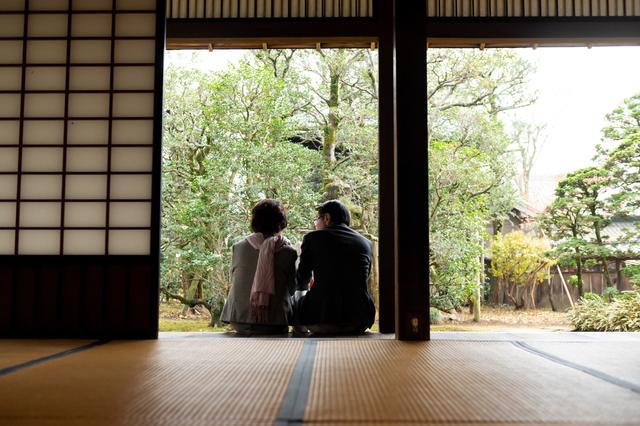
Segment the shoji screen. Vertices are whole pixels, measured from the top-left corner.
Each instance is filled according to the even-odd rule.
[[[154,337],[157,330],[160,159],[165,3],[161,0],[0,0],[0,295],[0,335]]]

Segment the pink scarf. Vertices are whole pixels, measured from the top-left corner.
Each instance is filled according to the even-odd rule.
[[[278,236],[265,238],[263,234],[258,232],[251,234],[245,238],[254,248],[259,250],[259,256],[250,296],[250,310],[252,320],[258,322],[267,322],[269,314],[269,309],[271,300],[275,294],[274,253],[280,251],[285,247],[291,244],[289,240],[283,236]]]

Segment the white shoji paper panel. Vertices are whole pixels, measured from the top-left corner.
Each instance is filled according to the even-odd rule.
[[[74,14],[72,19],[71,28],[71,37],[111,37],[112,18],[112,14]]]
[[[61,203],[55,202],[21,202],[20,209],[20,227],[61,227]]]
[[[116,14],[115,35],[117,37],[155,37],[155,14]]]
[[[13,255],[15,252],[15,230],[0,230],[0,254],[5,255]]]
[[[62,175],[23,175],[21,182],[21,199],[25,200],[32,199],[60,199],[62,195]]]
[[[63,255],[104,255],[105,247],[105,230],[65,230],[65,237],[63,245]]]
[[[148,63],[152,64],[155,63],[155,40],[115,40],[115,53],[114,57],[115,63]]]
[[[65,94],[45,94],[40,93],[36,94],[25,94],[24,117],[64,117],[65,101]]]
[[[20,121],[0,121],[0,145],[17,144],[19,143]]]
[[[68,144],[108,144],[109,120],[99,121],[89,120],[83,121],[73,121],[69,121],[67,132],[67,140]]]
[[[4,94],[0,93],[0,117],[20,117],[20,109],[21,103],[20,94]]]
[[[93,93],[89,94],[69,94],[68,117],[109,117],[109,94],[97,94]]]
[[[63,154],[63,148],[23,148],[22,169],[23,172],[62,172]]]
[[[55,63],[62,64],[66,63],[67,45],[67,41],[63,40],[29,40],[27,43],[27,63],[32,64],[53,64]]]
[[[150,231],[144,230],[114,230],[109,232],[109,246],[108,255],[148,255],[150,250]]]
[[[21,64],[22,62],[23,51],[22,40],[0,40],[0,52],[3,52],[0,56],[0,64]]]
[[[103,10],[108,11],[112,10],[112,0],[74,0],[72,5],[73,10]]]
[[[67,37],[68,16],[65,14],[30,14],[28,17],[28,22],[27,37]]]
[[[29,91],[63,90],[66,88],[66,67],[27,67],[25,71],[25,89]]]
[[[113,95],[113,117],[153,117],[154,95],[153,93],[117,93]]]
[[[111,67],[70,67],[70,76],[69,80],[70,90],[110,90],[110,81]]]
[[[153,140],[153,120],[114,120],[112,123],[112,144],[152,144]]]
[[[66,190],[65,195],[67,200],[98,200],[107,198],[107,175],[70,175],[66,177]]]
[[[81,202],[83,203],[65,202],[65,227],[106,227],[106,202]]]
[[[109,225],[111,227],[150,227],[151,217],[151,202],[110,202]]]
[[[23,37],[24,33],[24,15],[20,14],[10,15],[0,15],[0,37]]]
[[[106,172],[108,165],[108,148],[68,148],[67,153],[67,163],[66,170],[69,172]]]
[[[17,175],[0,175],[0,199],[17,199]]]
[[[60,231],[56,230],[20,230],[18,236],[19,240],[18,249],[18,255],[58,255],[60,251]]]
[[[0,2],[0,11],[21,11],[25,10],[25,0],[4,0]]]
[[[30,0],[29,5],[29,11],[64,11],[68,10],[68,0]]]
[[[116,0],[116,10],[155,10],[156,6],[156,0]]]
[[[35,121],[27,120],[23,122],[23,144],[64,144],[64,120],[59,120],[52,121],[44,120],[39,120]]]
[[[22,67],[0,67],[0,90],[21,90],[22,86]]]
[[[18,148],[4,148],[0,147],[0,172],[18,172],[18,165],[19,153]]]
[[[0,202],[0,227],[16,227],[16,202]]]
[[[152,172],[152,148],[112,148],[111,167],[111,171],[118,172],[131,172],[135,171],[144,172]]]
[[[70,50],[70,61],[72,64],[95,63],[110,63],[111,59],[111,40],[72,40]]]
[[[114,67],[114,90],[154,90],[154,67],[151,66],[147,67],[128,67]]]
[[[110,198],[113,199],[151,199],[152,181],[151,175],[111,175]]]

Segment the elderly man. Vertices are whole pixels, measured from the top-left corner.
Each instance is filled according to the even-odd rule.
[[[313,333],[348,334],[360,334],[373,325],[375,316],[375,307],[371,297],[367,291],[367,281],[371,269],[372,243],[355,231],[350,228],[350,214],[347,207],[340,201],[330,200],[317,207],[318,215],[315,220],[316,230],[307,234],[303,240],[297,275],[298,289],[308,289],[313,273],[314,285],[298,303],[297,322]]]

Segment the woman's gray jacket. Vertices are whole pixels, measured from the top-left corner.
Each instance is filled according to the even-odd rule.
[[[226,322],[252,323],[249,308],[249,302],[253,280],[257,266],[259,251],[252,246],[247,240],[245,238],[232,246],[231,280],[232,284],[228,298],[222,312],[221,321]],[[295,263],[297,259],[297,253],[294,247],[289,245],[274,254],[275,297],[273,305],[271,305],[267,324],[276,325],[293,324],[293,311],[291,303],[291,296],[295,293],[296,281],[296,270]]]

